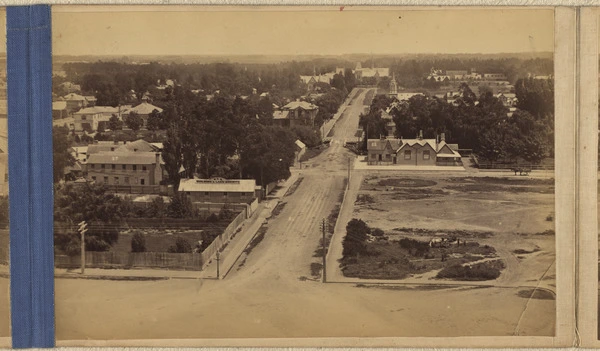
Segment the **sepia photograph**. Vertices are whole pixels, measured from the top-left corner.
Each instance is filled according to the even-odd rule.
[[[79,347],[98,340],[111,347],[123,340],[216,340],[215,345],[230,345],[222,340],[337,338],[557,337],[558,242],[573,240],[572,233],[560,231],[555,170],[561,149],[555,116],[555,36],[554,8],[254,7],[54,6],[52,16],[53,48],[52,90],[56,339]],[[483,339],[470,346],[487,346]]]

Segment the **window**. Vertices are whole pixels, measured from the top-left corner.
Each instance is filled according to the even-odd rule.
[[[138,170],[137,169],[137,165],[132,165],[133,172],[134,171]]]
[[[204,192],[205,197],[206,196],[209,196],[209,192]]]
[[[404,159],[406,160],[410,160],[411,158],[411,150],[407,150],[405,151],[404,152]]]
[[[114,184],[117,185],[119,184],[119,177],[114,177]]]
[[[111,147],[111,151],[115,151],[115,148],[113,147]]]
[[[375,153],[371,154],[371,158],[375,159],[376,157],[377,159],[377,155],[378,154]]]
[[[429,160],[430,158],[430,151],[428,150],[424,150],[423,153],[423,160]]]
[[[108,176],[104,176],[103,181],[104,179],[104,183],[108,183]]]
[[[86,120],[86,116],[81,116],[81,120]]]
[[[104,169],[105,169],[105,164],[101,164],[101,168]]]
[[[141,178],[143,179],[140,179],[140,183],[141,185],[145,185],[145,179]]]
[[[224,191],[223,196],[225,199],[228,195],[228,193],[226,192],[225,193]]]
[[[91,169],[95,169],[95,164],[92,164],[90,165]]]
[[[144,164],[144,166],[142,166],[142,170],[145,171],[147,170],[147,168]]]
[[[124,183],[127,184],[131,183],[130,182],[130,178],[129,177],[125,177],[124,179]]]
[[[112,164],[111,167],[112,170],[115,170],[116,169],[116,165],[114,164]]]
[[[122,170],[126,170],[126,166],[124,163],[122,166]]]

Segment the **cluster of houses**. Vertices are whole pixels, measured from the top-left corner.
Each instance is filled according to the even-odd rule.
[[[142,118],[143,123],[142,128],[146,128],[149,115],[154,112],[159,113],[163,112],[162,108],[153,105],[146,100],[136,106],[124,105],[116,107],[108,106],[96,106],[97,99],[93,96],[86,96],[75,93],[70,93],[53,102],[52,109],[53,119],[60,119],[70,117],[74,118],[71,127],[76,134],[89,133],[94,133],[101,129],[107,129],[109,120],[112,116],[116,116],[119,120],[123,121],[125,117],[131,113],[135,113]]]
[[[429,75],[427,77],[428,80],[432,80],[440,82],[447,81],[485,81],[506,82],[507,78],[506,74],[502,73],[478,73],[476,69],[466,70],[444,70],[440,69],[432,68]]]
[[[77,161],[75,166],[69,167],[65,170],[76,183],[91,183],[107,185],[112,191],[131,194],[160,195],[168,194],[172,191],[166,183],[167,174],[162,156],[162,143],[150,143],[141,139],[131,142],[96,141],[88,146],[72,147],[72,153]],[[261,196],[262,188],[252,179],[195,179],[182,179],[179,186],[179,192],[187,194],[193,203],[200,204],[213,204],[212,208],[216,209],[225,204],[248,204]]]

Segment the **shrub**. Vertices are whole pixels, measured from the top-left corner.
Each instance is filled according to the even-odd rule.
[[[206,218],[206,222],[218,222],[219,220],[218,216],[214,213],[212,213]]]
[[[446,278],[456,280],[478,281],[487,280],[494,280],[500,276],[500,269],[503,268],[503,264],[496,262],[485,262],[468,266],[455,265],[445,268],[438,273],[436,277],[439,278]]]
[[[383,230],[379,228],[375,228],[371,230],[371,235],[377,237],[381,237],[385,234]]]
[[[145,238],[143,234],[138,232],[134,234],[131,240],[131,252],[146,252],[146,243]]]
[[[219,220],[224,221],[228,221],[232,220],[236,216],[235,212],[228,207],[226,206],[224,206],[220,211],[218,217]]]
[[[188,240],[185,239],[180,237],[176,237],[175,245],[171,245],[168,249],[169,254],[170,253],[191,253],[192,251],[192,247]]]
[[[348,222],[346,229],[347,233],[344,238],[343,245],[343,257],[353,256],[361,254],[366,254],[367,250],[366,244],[367,236],[371,231],[367,224],[363,221],[359,219],[353,219]]]

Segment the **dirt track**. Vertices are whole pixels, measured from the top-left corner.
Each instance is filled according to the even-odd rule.
[[[553,300],[538,300],[519,297],[520,288],[440,287],[415,288],[402,286],[368,287],[337,283],[325,284],[304,278],[310,276],[310,263],[320,238],[319,221],[330,213],[342,189],[347,170],[349,152],[343,148],[343,141],[352,138],[357,127],[358,115],[370,101],[364,101],[365,89],[348,108],[336,126],[331,147],[300,170],[304,179],[294,194],[284,198],[287,203],[280,215],[270,220],[265,237],[244,260],[240,260],[225,280],[177,280],[142,282],[120,282],[77,279],[57,279],[56,284],[56,321],[57,339],[229,338],[258,337],[308,337],[331,336],[349,337],[384,336],[445,336],[554,335],[555,305]]]

